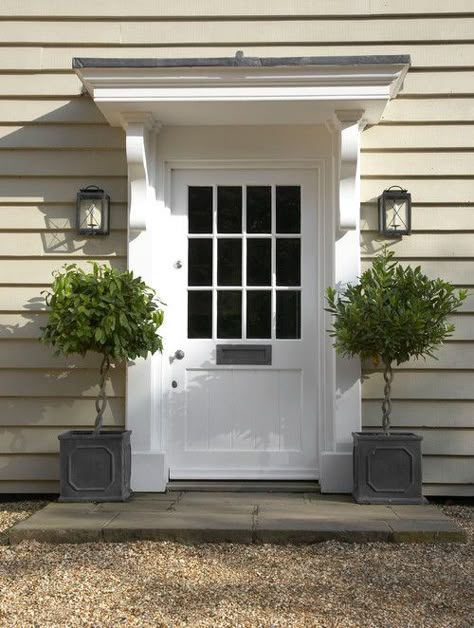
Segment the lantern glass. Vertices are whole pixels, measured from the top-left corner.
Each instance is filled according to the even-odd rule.
[[[94,186],[90,186],[87,188],[81,189],[77,196],[77,223],[79,233],[83,235],[107,235],[109,232],[109,210],[110,198],[104,191]]]
[[[379,197],[379,229],[385,236],[394,237],[400,237],[411,233],[411,195],[404,189],[395,190],[391,188],[384,191],[381,197]]]

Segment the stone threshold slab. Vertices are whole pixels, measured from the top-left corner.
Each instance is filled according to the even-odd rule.
[[[385,542],[398,543],[421,543],[466,542],[466,533],[434,506],[365,506],[349,502],[344,496],[335,496],[331,499],[312,500],[281,495],[240,495],[234,500],[231,494],[217,495],[214,500],[208,494],[184,494],[166,498],[162,495],[148,494],[125,503],[105,504],[86,503],[82,504],[52,503],[9,530],[9,542],[16,545],[25,539],[48,543],[122,542],[140,540],[170,541],[188,543],[272,543],[285,544],[322,542],[332,540],[350,543]]]

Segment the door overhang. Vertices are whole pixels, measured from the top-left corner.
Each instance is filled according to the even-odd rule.
[[[377,124],[381,118],[387,102],[396,96],[401,87],[411,59],[406,55],[370,56],[269,58],[245,57],[239,51],[233,58],[188,59],[108,59],[74,58],[73,65],[75,71],[107,120],[114,126],[124,126],[123,114],[131,112],[150,112],[164,125],[312,124],[325,122],[334,111],[359,110],[368,124]]]

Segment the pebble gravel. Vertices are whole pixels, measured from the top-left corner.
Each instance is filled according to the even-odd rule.
[[[135,542],[116,544],[48,545],[29,541],[13,547],[7,544],[6,530],[45,504],[39,500],[0,502],[0,627],[55,627],[70,626],[105,627],[128,626],[151,627],[301,627],[443,627],[473,628],[474,624],[474,505],[442,505],[443,511],[466,529],[468,536],[467,544],[347,544],[332,542],[303,546],[208,544],[193,546],[162,542]]]

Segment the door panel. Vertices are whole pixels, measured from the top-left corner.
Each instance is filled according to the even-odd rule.
[[[171,478],[250,478],[301,479],[317,477],[316,354],[316,332],[315,293],[317,289],[315,258],[316,198],[315,179],[313,171],[266,170],[230,171],[177,170],[172,173],[171,221],[173,288],[166,317],[173,322],[166,342],[171,354],[169,373],[168,457]],[[217,363],[217,348],[229,344],[237,347],[235,364]],[[257,354],[271,357],[271,364],[245,358]],[[185,353],[181,360],[172,355],[179,348]]]

